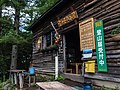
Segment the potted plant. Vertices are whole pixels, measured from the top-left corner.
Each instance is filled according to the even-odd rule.
[[[111,35],[112,33],[112,39],[114,40],[118,40],[116,41],[120,40],[120,27],[115,28],[117,29],[112,30]]]
[[[54,50],[58,50],[58,45],[56,44],[52,45],[48,47],[47,47],[44,49],[40,49],[39,52],[43,52],[41,53],[48,52]]]

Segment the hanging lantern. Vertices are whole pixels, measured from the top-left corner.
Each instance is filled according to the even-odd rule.
[[[56,39],[54,44],[58,44],[58,39],[57,41]]]

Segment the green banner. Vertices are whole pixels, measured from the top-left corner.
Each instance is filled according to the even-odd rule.
[[[104,36],[103,21],[102,20],[98,20],[100,21],[95,22],[95,32],[96,44],[96,48],[97,60],[98,68],[98,72],[107,72],[107,68],[106,57],[105,47]]]

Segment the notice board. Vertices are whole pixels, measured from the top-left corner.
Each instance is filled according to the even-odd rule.
[[[95,60],[91,61],[89,61],[85,62],[85,72],[90,73],[95,73]]]
[[[81,51],[85,49],[95,49],[95,45],[94,32],[94,19],[92,18],[90,18],[84,21],[79,23],[79,27],[80,37],[80,49]]]

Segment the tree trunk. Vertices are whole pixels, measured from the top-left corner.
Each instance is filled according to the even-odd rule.
[[[2,30],[1,19],[0,22],[0,36],[2,34]],[[0,19],[2,16],[2,7],[0,7]]]
[[[18,34],[19,30],[19,21],[20,13],[20,9],[19,8],[15,8],[15,18],[14,25],[14,29]]]
[[[13,45],[12,47],[12,51],[11,64],[11,68],[9,69],[16,69],[17,65],[17,45]]]
[[[17,67],[17,52],[18,50],[17,45],[13,45],[12,48],[12,52],[11,65],[11,69],[16,69]],[[20,9],[16,7],[15,10],[15,18],[14,25],[14,29],[16,32],[17,34],[19,31],[19,19],[20,13]]]

